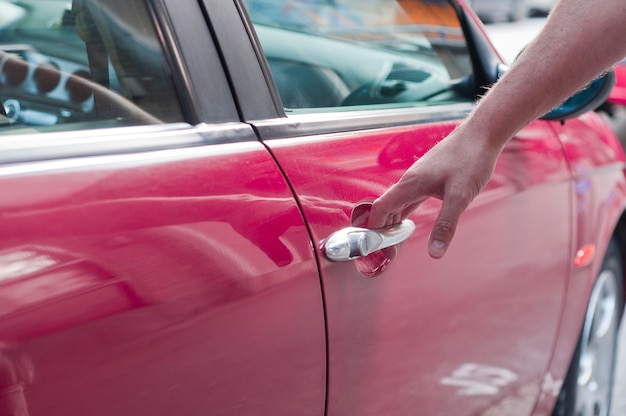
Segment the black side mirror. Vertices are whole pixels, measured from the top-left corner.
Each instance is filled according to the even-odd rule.
[[[569,98],[563,103],[541,117],[544,120],[552,120],[563,121],[567,119],[575,117],[589,111],[595,110],[606,101],[614,86],[616,81],[616,75],[612,69],[594,80],[584,88]]]

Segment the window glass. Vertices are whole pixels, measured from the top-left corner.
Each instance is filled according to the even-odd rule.
[[[430,105],[472,100],[471,67],[468,50],[457,15],[447,0],[244,0],[260,41],[286,112],[332,111],[401,106]]]
[[[143,0],[21,0],[17,2],[0,0],[0,101],[0,133],[64,130],[182,121],[182,114],[171,76],[150,15]]]

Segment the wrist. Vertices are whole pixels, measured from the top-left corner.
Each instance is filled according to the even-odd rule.
[[[470,141],[473,148],[479,153],[493,155],[494,159],[501,153],[505,145],[516,132],[507,133],[506,129],[500,129],[489,120],[483,120],[477,114],[473,113],[467,120],[458,127],[455,136],[459,140]]]

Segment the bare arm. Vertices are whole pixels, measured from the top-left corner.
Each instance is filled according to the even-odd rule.
[[[474,123],[490,121],[486,131],[489,135],[487,139],[500,146],[507,142],[513,135],[527,124],[559,104],[626,55],[626,3],[621,0],[561,0],[556,6],[538,37],[533,41],[505,75],[482,101],[472,116]]]
[[[372,229],[398,222],[430,197],[442,199],[443,203],[430,235],[429,254],[437,259],[444,255],[452,239],[461,215],[490,179],[498,157],[506,143],[522,128],[563,101],[626,55],[626,2],[622,0],[560,0],[548,19],[542,31],[515,62],[505,76],[488,92],[465,122],[451,134],[410,167],[399,181],[374,202],[369,222]]]

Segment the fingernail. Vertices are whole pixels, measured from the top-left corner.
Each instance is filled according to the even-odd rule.
[[[446,246],[445,242],[438,240],[432,240],[429,249],[429,253],[432,257],[436,258],[440,258],[444,256]]]

